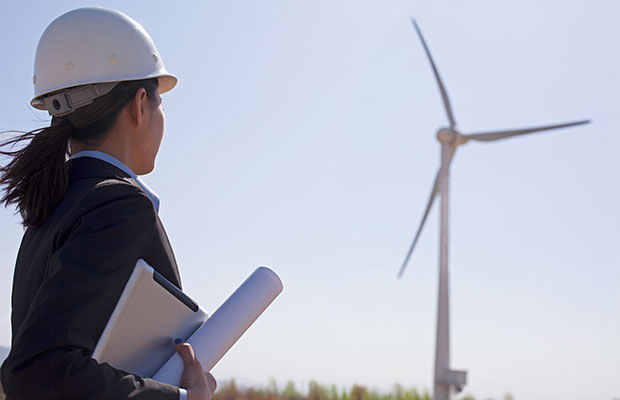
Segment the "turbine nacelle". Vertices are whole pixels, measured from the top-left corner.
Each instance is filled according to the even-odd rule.
[[[468,142],[469,140],[468,138],[452,128],[445,127],[438,130],[436,135],[439,142],[443,144],[451,145],[455,147],[462,145]]]

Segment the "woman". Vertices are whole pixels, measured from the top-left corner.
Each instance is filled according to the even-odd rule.
[[[31,103],[36,108],[49,110],[52,125],[4,142],[12,148],[1,153],[14,158],[0,169],[0,183],[7,189],[2,199],[5,205],[15,204],[27,228],[17,257],[12,294],[12,350],[2,366],[2,385],[9,400],[33,399],[168,399],[211,400],[216,383],[210,374],[204,374],[188,343],[174,344],[184,362],[185,368],[180,388],[136,376],[96,362],[90,356],[139,257],[143,259],[180,288],[180,280],[174,256],[157,212],[159,200],[137,176],[152,172],[164,131],[164,116],[159,95],[173,88],[178,80],[168,73],[148,33],[137,22],[117,11],[99,8],[83,8],[66,13],[52,22],[40,38],[35,61],[35,96]],[[14,151],[12,145],[29,140],[26,146]]]

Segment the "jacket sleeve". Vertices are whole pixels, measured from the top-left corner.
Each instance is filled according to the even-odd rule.
[[[144,250],[153,244],[156,217],[150,200],[135,188],[127,185],[110,185],[117,188],[103,188],[94,191],[97,206],[83,215],[67,232],[50,258],[45,279],[40,286],[24,322],[13,339],[11,353],[2,367],[2,382],[8,400],[33,399],[129,399],[178,400],[179,388],[118,370],[106,363],[100,364],[90,356],[138,259]],[[122,186],[119,197],[118,186]]]

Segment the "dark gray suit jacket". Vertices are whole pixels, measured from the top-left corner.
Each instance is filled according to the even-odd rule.
[[[149,399],[178,400],[178,388],[123,372],[105,363],[100,365],[90,356],[138,259],[142,258],[171,282],[180,287],[180,278],[170,243],[149,197],[123,171],[101,160],[86,157],[72,160],[69,190],[44,224],[28,228],[23,238],[15,268],[12,297],[12,349],[1,370],[2,385],[8,400],[35,399]]]

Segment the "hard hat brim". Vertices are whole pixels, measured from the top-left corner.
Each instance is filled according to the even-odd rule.
[[[171,90],[177,85],[178,79],[174,75],[168,74],[167,75],[148,77],[142,77],[134,79],[127,79],[122,81],[143,80],[153,78],[158,78],[158,93],[161,94],[165,93]],[[43,100],[44,97],[57,91],[58,90],[51,90],[34,98],[30,102],[31,106],[37,109],[45,111],[47,109]],[[100,81],[92,83],[106,83],[101,81]],[[71,89],[72,88],[63,88],[59,90]],[[73,87],[81,86],[82,85],[77,85]],[[108,81],[111,82],[116,82],[114,81]]]

